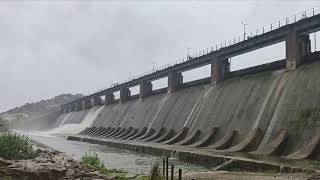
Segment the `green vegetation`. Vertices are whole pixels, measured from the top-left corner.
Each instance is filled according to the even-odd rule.
[[[159,162],[157,162],[153,164],[150,170],[150,172],[149,176],[140,176],[135,179],[137,180],[165,180],[165,177],[162,175],[161,170],[159,167]]]
[[[107,175],[116,174],[118,179],[123,179],[125,176],[127,172],[123,171],[124,170],[114,169],[107,169],[104,164],[103,162],[98,156],[95,152],[92,155],[89,151],[89,153],[85,153],[85,156],[82,157],[82,162],[87,165],[93,168],[98,170],[101,173],[105,175]]]
[[[151,180],[163,180],[164,178],[162,175],[161,170],[159,166],[159,162],[156,162],[156,164],[155,162],[151,168],[149,178]]]
[[[108,176],[113,175],[117,177],[114,179],[122,180],[127,179],[146,180],[164,180],[164,178],[162,175],[160,167],[158,162],[154,163],[152,167],[151,166],[150,174],[147,176],[141,176],[128,178],[126,177],[127,173],[125,171],[117,169],[107,169],[102,161],[94,151],[92,155],[89,151],[89,153],[85,153],[85,154],[82,158],[82,162],[87,165],[97,170],[101,173]]]
[[[1,117],[0,118],[0,133],[3,132],[7,132],[8,130],[8,126],[5,120]]]
[[[320,166],[320,161],[318,160],[311,160],[311,163],[315,165]]]
[[[36,157],[36,153],[30,140],[27,136],[22,135],[15,133],[5,133],[0,135],[0,157],[4,159],[11,160],[30,159]]]

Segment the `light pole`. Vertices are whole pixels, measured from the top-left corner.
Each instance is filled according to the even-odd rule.
[[[154,72],[155,69],[155,62],[152,61],[152,66]]]
[[[191,59],[190,53],[190,49],[192,48],[188,47],[187,48],[187,60]]]
[[[244,32],[244,40],[246,40],[246,25],[247,27],[248,23],[246,23],[242,21],[241,20],[241,25],[242,23],[244,30],[243,28]]]

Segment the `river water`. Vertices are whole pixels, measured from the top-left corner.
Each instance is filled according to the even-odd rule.
[[[68,141],[62,137],[48,136],[41,136],[33,134],[28,134],[29,137],[36,141],[46,145],[59,151],[64,152],[68,155],[76,159],[81,159],[81,157],[85,155],[86,152],[97,153],[104,163],[108,169],[113,169],[111,168],[121,169],[131,174],[148,174],[153,163],[157,161],[159,162],[162,168],[162,161],[161,157],[159,157],[143,154],[138,153],[126,150],[105,146],[91,144],[84,142]],[[169,158],[169,165],[174,164],[176,170],[180,168],[183,169],[183,172],[206,172],[210,170],[199,165],[195,165],[188,163],[182,162],[175,158]]]

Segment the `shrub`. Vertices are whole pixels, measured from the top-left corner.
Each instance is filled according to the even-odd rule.
[[[26,136],[15,133],[5,133],[0,135],[0,157],[4,159],[11,160],[29,159],[32,158],[36,157],[36,154],[32,144],[29,138]]]
[[[8,131],[8,126],[6,122],[3,118],[0,117],[0,132],[4,132]]]
[[[150,180],[163,180],[164,178],[161,173],[161,171],[159,167],[159,162],[155,162],[152,166],[150,171],[150,175],[149,176]]]
[[[106,168],[103,162],[98,156],[95,152],[92,155],[89,151],[89,153],[85,153],[85,156],[82,157],[82,162],[87,165],[92,167],[93,168],[98,170],[103,174],[109,175],[109,174],[113,173],[122,174],[127,173],[127,172],[120,170],[116,169],[112,169],[110,170]]]

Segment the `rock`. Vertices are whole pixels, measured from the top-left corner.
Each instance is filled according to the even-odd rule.
[[[10,165],[11,163],[1,158],[0,159],[0,167],[4,167]]]
[[[72,169],[68,169],[65,174],[65,175],[69,177],[69,176],[73,176],[75,173],[76,172]]]
[[[39,156],[34,159],[24,160],[12,160],[8,161],[0,158],[0,179],[20,179],[22,178],[28,180],[66,180],[83,179],[94,180],[117,179],[117,177],[108,177],[105,175],[101,174],[95,169],[86,165],[79,161],[72,159],[64,154],[59,152],[50,150],[43,148],[39,148]]]
[[[39,163],[46,162],[48,162],[48,159],[46,158],[40,157],[38,157],[33,160]]]

